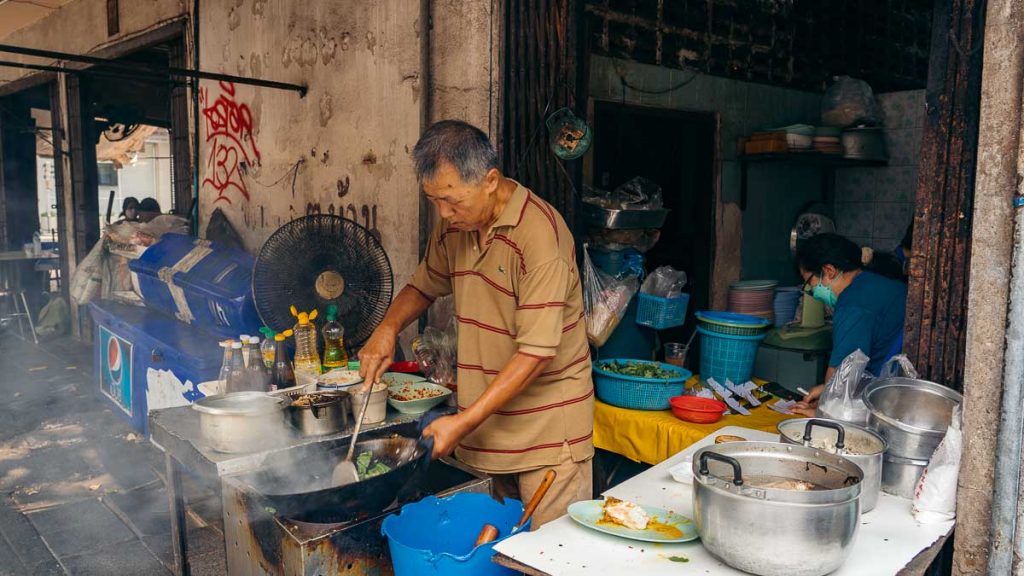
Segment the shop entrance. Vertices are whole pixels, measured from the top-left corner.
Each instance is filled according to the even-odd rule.
[[[602,101],[594,101],[594,131],[601,136],[595,139],[591,186],[609,191],[637,176],[645,177],[661,186],[664,206],[670,210],[659,240],[645,256],[647,271],[666,265],[687,272],[691,311],[707,309],[710,303],[711,271],[714,246],[714,227],[716,114],[669,110]],[[666,341],[685,341],[694,327],[689,325],[662,331],[660,337]]]

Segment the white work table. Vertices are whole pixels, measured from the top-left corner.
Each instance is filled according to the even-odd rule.
[[[658,544],[629,540],[597,532],[577,524],[566,515],[532,532],[520,534],[496,545],[494,561],[532,575],[566,576],[600,574],[642,574],[646,576],[690,574],[741,575],[745,573],[729,567],[706,551],[699,540],[680,544]],[[861,526],[849,558],[833,576],[880,576],[900,573],[920,555],[925,568],[951,531],[954,523],[920,524],[912,517],[909,500],[881,493],[875,510],[861,516]],[[694,452],[713,443],[713,438],[721,434],[732,434],[751,440],[778,441],[777,435],[740,427],[725,427],[665,461],[604,493],[628,501],[669,510],[692,518],[692,485],[675,482],[668,472],[669,467],[690,459]],[[775,554],[813,555],[813,550],[796,550],[781,537]],[[687,564],[668,559],[680,556],[688,558]],[[931,549],[932,554],[921,554]]]

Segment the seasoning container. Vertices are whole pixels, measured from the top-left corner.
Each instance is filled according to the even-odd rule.
[[[384,421],[387,409],[388,385],[384,383],[378,383],[373,386],[367,410],[363,424],[372,424]],[[358,421],[362,407],[365,402],[365,396],[356,386],[348,390],[351,395],[352,414],[355,421]]]

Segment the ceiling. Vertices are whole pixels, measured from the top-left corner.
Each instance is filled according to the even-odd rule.
[[[11,33],[19,29],[32,24],[74,0],[0,0],[0,39],[5,38]]]

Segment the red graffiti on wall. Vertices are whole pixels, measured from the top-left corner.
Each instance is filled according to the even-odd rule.
[[[220,94],[212,102],[207,88],[200,88],[200,101],[203,107],[202,112],[205,119],[205,138],[209,148],[207,167],[207,175],[201,184],[211,186],[219,193],[214,203],[222,201],[232,203],[227,191],[234,189],[247,201],[251,198],[242,175],[251,167],[259,164],[261,156],[253,134],[253,117],[249,105],[236,101],[236,89],[233,82],[219,82]]]

